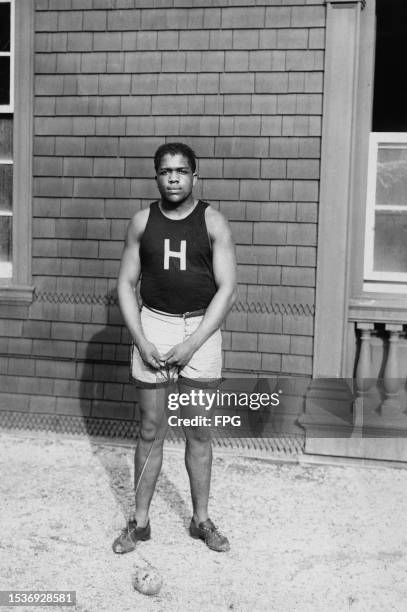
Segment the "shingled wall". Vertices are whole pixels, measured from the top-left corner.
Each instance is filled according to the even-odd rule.
[[[181,139],[193,147],[200,158],[198,195],[220,209],[230,220],[237,248],[240,300],[226,321],[224,334],[225,368],[231,373],[312,374],[313,315],[323,79],[325,8],[322,0],[229,1],[225,0],[36,0],[33,262],[34,301],[25,320],[19,318],[18,311],[2,310],[1,405],[9,410],[131,418],[134,413],[134,390],[128,382],[128,334],[123,325],[114,294],[125,229],[131,216],[157,196],[151,156],[161,142]]]

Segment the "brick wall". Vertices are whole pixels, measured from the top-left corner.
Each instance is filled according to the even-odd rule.
[[[239,302],[226,321],[224,339],[226,370],[248,372],[311,374],[313,321],[310,311],[314,302],[317,216],[323,77],[325,9],[321,0],[273,0],[265,1],[175,0],[36,0],[33,269],[36,297],[26,320],[3,318],[3,347],[0,368],[3,407],[17,390],[23,394],[19,407],[32,410],[128,418],[133,415],[133,390],[128,383],[128,337],[113,297],[125,229],[130,217],[157,196],[151,156],[161,142],[182,139],[195,149],[200,159],[198,195],[209,200],[230,219],[237,247],[239,282]]]

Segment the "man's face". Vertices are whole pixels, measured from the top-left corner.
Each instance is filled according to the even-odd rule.
[[[187,158],[181,154],[166,154],[161,160],[160,165],[158,169],[156,178],[159,191],[163,199],[173,205],[178,206],[190,197],[198,176],[192,171]]]

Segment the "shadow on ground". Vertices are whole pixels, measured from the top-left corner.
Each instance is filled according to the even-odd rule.
[[[109,439],[114,443],[124,441],[116,433],[125,433],[125,445],[135,448],[138,436],[138,420],[136,400],[136,389],[129,379],[128,334],[123,325],[118,307],[114,302],[114,293],[110,291],[102,318],[109,324],[92,336],[88,342],[80,383],[80,404],[83,421],[93,453],[104,469],[120,515],[115,523],[122,521],[122,528],[134,511],[134,471],[133,456],[130,462],[128,453],[115,453],[113,460],[101,450],[101,440]],[[170,510],[178,515],[184,522],[186,526],[190,518],[190,512],[170,476],[162,469],[155,494],[162,497]],[[116,323],[113,333],[111,322]],[[116,419],[123,419],[120,432],[120,422]]]

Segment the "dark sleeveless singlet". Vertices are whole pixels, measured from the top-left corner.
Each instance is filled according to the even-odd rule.
[[[214,278],[212,264],[212,251],[205,221],[205,213],[208,203],[199,200],[192,212],[184,219],[175,220],[167,218],[161,211],[157,201],[150,205],[149,217],[140,244],[141,278],[140,292],[143,303],[153,308],[172,314],[179,314],[207,308],[217,290]]]

